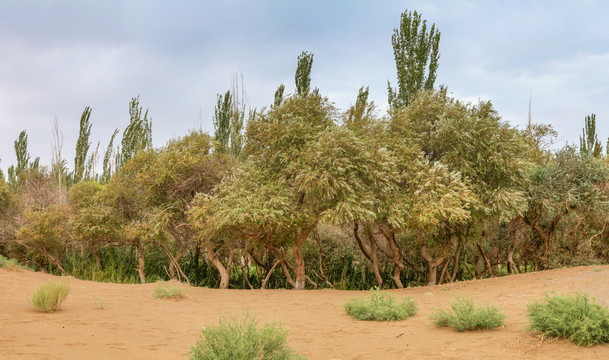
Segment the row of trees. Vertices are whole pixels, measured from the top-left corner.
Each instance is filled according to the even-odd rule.
[[[316,288],[320,286],[348,288],[388,287],[427,283],[432,284],[609,260],[607,220],[609,167],[596,134],[594,115],[586,118],[581,144],[552,151],[549,147],[556,135],[550,126],[533,124],[522,130],[503,122],[489,101],[466,104],[450,97],[445,87],[434,89],[440,33],[432,26],[429,32],[418,14],[405,12],[392,38],[399,86],[389,91],[389,111],[381,117],[368,99],[368,88],[361,87],[353,106],[342,112],[310,85],[314,54],[305,52],[298,58],[294,94],[286,94],[283,83],[276,91],[273,104],[259,111],[246,109],[242,81],[235,77],[231,90],[219,95],[214,117],[215,136],[193,131],[158,148],[151,147],[151,122],[135,97],[130,104],[130,122],[117,149],[112,146],[118,131],[113,134],[104,157],[102,175],[94,174],[96,153],[88,156],[91,108],[83,113],[73,173],[58,154],[50,171],[29,158],[25,131],[14,144],[19,163],[9,171],[8,182],[0,179],[0,252],[52,272],[65,272],[117,281],[148,281],[166,277],[212,286]]]

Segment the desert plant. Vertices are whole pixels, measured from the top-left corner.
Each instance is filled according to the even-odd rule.
[[[440,309],[435,309],[430,316],[433,323],[440,327],[452,327],[458,332],[493,328],[498,327],[504,324],[505,315],[496,307],[491,305],[484,307],[479,307],[475,306],[471,298],[459,297],[450,303],[450,310]]]
[[[371,290],[371,295],[369,299],[363,298],[350,298],[344,303],[344,307],[347,313],[352,317],[359,320],[370,320],[385,321],[402,320],[414,315],[417,309],[416,302],[410,297],[397,298],[393,295],[381,292],[378,288]]]
[[[564,295],[548,295],[541,301],[537,301],[528,305],[528,314],[531,329],[539,332],[546,336],[565,338],[580,346],[590,346],[609,342],[609,312],[607,308],[595,303],[594,298],[590,299],[587,294],[579,293],[574,296]]]
[[[5,257],[2,255],[0,255],[0,268],[3,268],[11,270],[19,269],[23,269],[24,267],[19,264],[16,259],[9,259]]]
[[[180,299],[185,297],[183,290],[179,287],[175,285],[168,285],[162,282],[157,282],[154,289],[153,294],[154,298],[165,298]]]
[[[304,357],[288,347],[287,342],[288,331],[281,324],[273,322],[264,324],[261,328],[257,328],[256,318],[248,314],[242,319],[235,317],[220,317],[218,326],[209,326],[204,328],[201,333],[201,338],[192,348],[189,355],[189,360],[229,360],[233,359],[254,360],[288,360],[305,359]]]
[[[49,281],[45,283],[36,289],[30,302],[35,308],[45,312],[53,312],[61,308],[62,305],[70,291],[70,287],[64,279],[61,282]]]
[[[103,297],[98,299],[94,302],[95,309],[104,309],[106,305],[105,298]]]

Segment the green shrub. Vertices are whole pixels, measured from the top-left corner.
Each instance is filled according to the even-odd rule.
[[[531,329],[542,333],[547,336],[565,338],[580,346],[590,346],[609,342],[609,313],[607,308],[595,303],[594,299],[590,300],[587,294],[578,293],[574,296],[562,295],[546,296],[543,301],[534,302],[528,305],[528,314]]]
[[[154,298],[164,298],[181,299],[185,297],[181,288],[175,285],[170,286],[162,282],[158,282],[155,286],[153,293]]]
[[[453,327],[457,332],[484,329],[489,329],[498,327],[504,324],[505,315],[501,313],[499,309],[494,306],[488,305],[485,307],[476,307],[471,298],[459,297],[450,303],[450,310],[438,309],[434,310],[430,317],[433,323],[441,327]]]
[[[404,297],[398,300],[396,297],[390,294],[384,293],[377,289],[373,289],[370,299],[360,298],[353,298],[349,299],[344,303],[344,307],[347,313],[352,317],[359,320],[372,320],[385,321],[402,320],[414,315],[417,309],[416,302],[410,297]]]
[[[9,259],[5,257],[2,255],[0,255],[0,268],[5,268],[11,270],[20,269],[24,269],[24,267],[19,264],[16,259]]]
[[[53,312],[61,308],[62,305],[70,291],[70,287],[64,279],[60,282],[48,281],[36,289],[30,302],[35,308],[45,312]]]
[[[201,333],[201,338],[192,348],[189,355],[189,360],[231,360],[235,359],[252,360],[289,360],[304,359],[306,358],[288,347],[287,342],[288,331],[279,323],[266,323],[258,330],[255,318],[248,314],[242,320],[236,317],[231,318],[221,317],[217,326],[207,326]]]

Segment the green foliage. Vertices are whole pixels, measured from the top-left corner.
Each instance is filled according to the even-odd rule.
[[[20,244],[45,256],[47,260],[57,267],[63,273],[65,272],[62,263],[65,250],[65,246],[70,237],[68,225],[69,214],[68,213],[69,209],[65,206],[57,204],[38,211],[29,211],[25,213],[25,220],[24,224],[19,230],[16,235],[17,240]]]
[[[296,93],[297,96],[305,96],[309,94],[310,90],[311,75],[311,71],[313,60],[314,54],[304,51],[298,56],[298,62],[296,71],[295,75]]]
[[[403,297],[399,299],[390,294],[381,292],[378,288],[371,291],[371,295],[369,299],[361,298],[352,298],[347,300],[344,304],[344,308],[349,315],[358,320],[365,320],[388,321],[403,320],[414,315],[417,310],[416,302],[410,297]]]
[[[86,107],[82,113],[80,121],[79,134],[76,145],[74,164],[74,172],[73,179],[75,184],[82,180],[85,173],[85,169],[88,151],[91,144],[90,140],[91,126],[90,117],[92,109],[90,107]]]
[[[45,283],[36,289],[30,302],[34,307],[44,312],[54,312],[60,309],[63,303],[67,297],[70,291],[70,288],[67,281],[63,280],[60,282],[51,281]]]
[[[112,165],[111,161],[116,154],[114,154],[114,150],[113,146],[114,140],[120,129],[115,129],[111,137],[104,155],[102,166],[102,171],[101,182],[105,183],[109,181],[112,175]]]
[[[142,114],[143,109],[139,104],[139,96],[132,99],[129,105],[130,124],[124,130],[122,138],[118,165],[120,167],[130,159],[138,152],[152,147],[152,126],[151,121],[148,117],[148,109]]]
[[[222,97],[219,93],[217,99],[217,104],[215,108],[215,114],[213,118],[213,121],[215,133],[215,139],[219,144],[219,151],[224,152],[228,151],[230,138],[230,126],[232,107],[232,96],[229,90]]]
[[[396,109],[408,105],[419,90],[432,90],[434,85],[438,65],[440,33],[433,23],[428,32],[426,20],[421,21],[421,14],[404,11],[401,15],[400,27],[394,29],[394,33],[392,37],[392,43],[397,72],[398,86],[397,90],[392,88],[388,82],[389,98],[390,107]]]
[[[602,145],[598,139],[596,132],[596,117],[595,113],[585,117],[585,122],[580,139],[580,146],[579,150],[581,155],[586,156],[590,156],[595,158],[599,158],[602,153]]]
[[[434,310],[430,317],[433,323],[440,327],[453,327],[457,332],[485,329],[490,329],[498,327],[504,324],[505,315],[501,313],[499,309],[491,305],[484,307],[479,307],[475,306],[471,298],[458,297],[450,305],[450,310],[438,309]]]
[[[527,306],[531,329],[547,336],[565,338],[580,346],[590,346],[609,342],[609,310],[604,306],[595,303],[594,299],[590,300],[587,294],[579,293],[574,296],[564,295],[546,295],[543,301],[536,301]]]
[[[242,319],[235,317],[231,318],[221,317],[217,326],[206,326],[201,333],[201,338],[192,348],[189,355],[189,360],[231,360],[235,359],[252,360],[287,360],[306,359],[288,347],[287,341],[288,331],[279,323],[266,323],[258,329],[255,318],[248,314]]]
[[[20,269],[24,269],[24,267],[19,264],[19,262],[15,259],[9,259],[2,255],[0,255],[0,268],[4,268],[10,270]]]
[[[8,182],[13,188],[23,183],[26,171],[31,170],[37,170],[39,166],[39,162],[40,158],[38,156],[34,161],[30,161],[31,157],[28,150],[28,135],[24,129],[19,135],[19,136],[14,142],[14,147],[17,160],[17,166],[11,165],[8,170]]]
[[[280,106],[283,100],[284,92],[285,88],[284,84],[280,84],[275,93],[274,98],[274,106]]]
[[[182,288],[176,285],[169,285],[165,283],[159,282],[155,285],[153,292],[153,297],[161,299],[181,299],[185,297]]]

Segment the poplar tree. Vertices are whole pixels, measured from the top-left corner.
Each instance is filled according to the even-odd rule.
[[[296,93],[299,96],[307,96],[310,90],[311,75],[311,71],[313,60],[314,54],[304,51],[298,57],[298,62],[296,71],[295,75]]]
[[[152,146],[152,139],[151,135],[152,129],[151,121],[148,117],[148,108],[144,113],[142,108],[139,104],[139,96],[132,98],[129,107],[130,121],[129,125],[125,128],[121,142],[119,161],[118,165],[121,166],[135,155],[138,151],[147,149]]]
[[[230,91],[226,91],[225,95],[217,94],[217,103],[215,108],[213,122],[215,131],[214,136],[219,145],[219,152],[225,152],[229,149],[230,131],[230,122],[232,107],[232,96]]]
[[[87,157],[87,154],[91,144],[90,140],[91,126],[90,117],[92,109],[90,107],[86,107],[81,116],[80,123],[79,136],[76,145],[76,152],[74,162],[74,171],[73,178],[75,184],[82,180],[84,176]]]
[[[597,137],[596,130],[596,124],[595,113],[585,117],[585,122],[580,139],[580,154],[584,156],[590,156],[596,158],[600,157],[602,152],[602,146],[600,142]]]
[[[108,182],[112,175],[112,166],[111,161],[114,151],[113,144],[115,138],[119,131],[120,130],[116,128],[112,136],[107,147],[103,160],[102,169],[102,182]]]
[[[274,98],[274,105],[275,107],[280,106],[283,100],[283,96],[285,88],[284,84],[280,84],[275,93]]]
[[[396,64],[398,87],[394,90],[388,81],[388,101],[391,108],[398,108],[408,105],[413,96],[420,90],[433,90],[438,65],[440,33],[436,28],[434,23],[428,31],[427,20],[421,20],[421,15],[416,12],[410,12],[406,11],[401,16],[400,26],[394,29],[392,40],[393,51]]]

